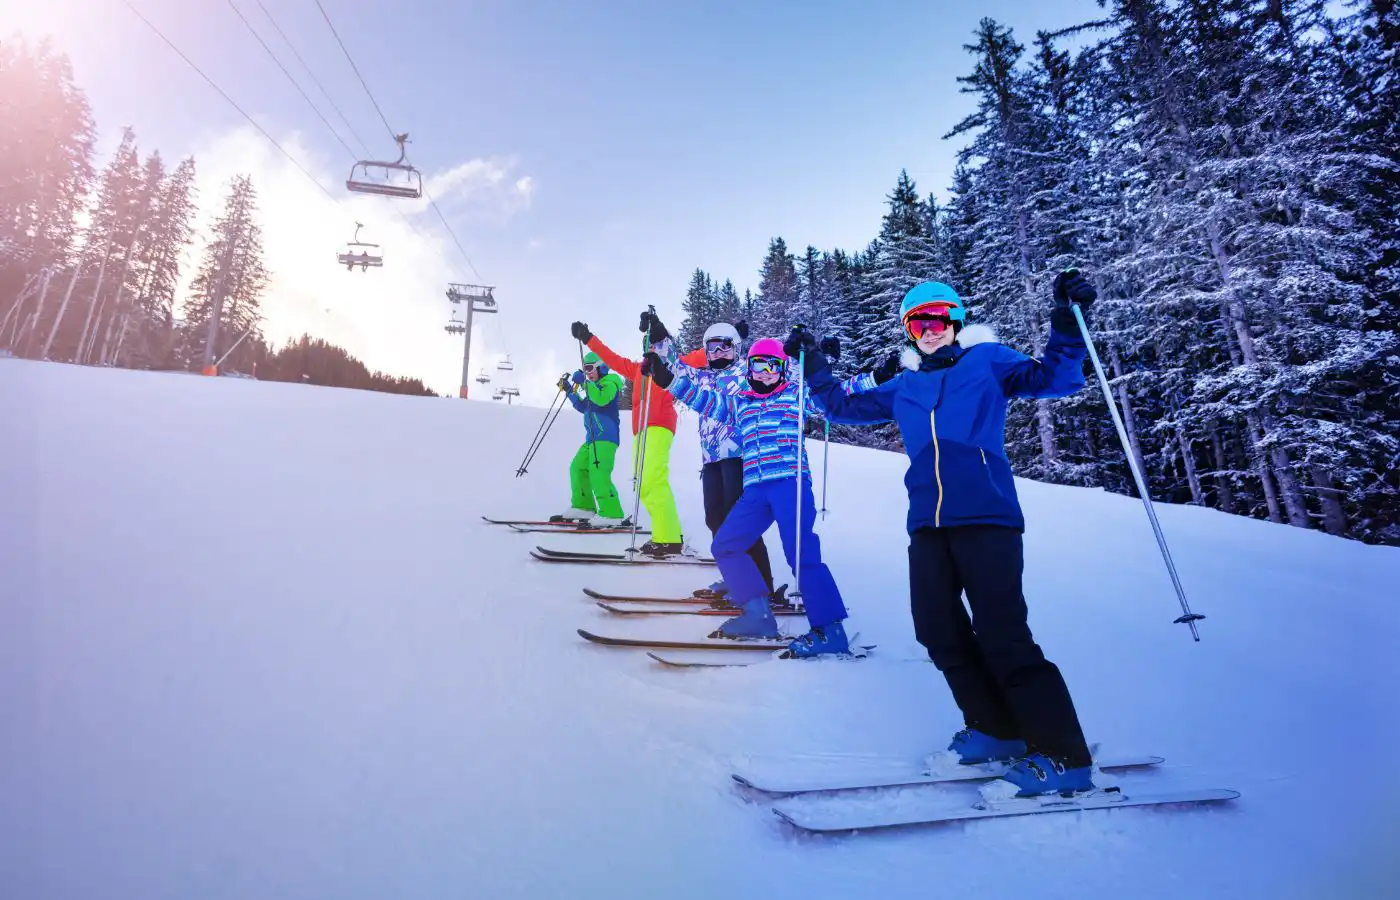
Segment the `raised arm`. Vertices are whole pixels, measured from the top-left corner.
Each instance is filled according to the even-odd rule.
[[[994,354],[991,367],[1007,397],[1046,398],[1067,396],[1076,392],[1084,385],[1083,362],[1087,353],[1087,347],[1078,332],[1068,333],[1052,323],[1049,339],[1040,359],[1033,358],[1000,344],[989,348]]]
[[[639,363],[618,355],[594,335],[590,335],[587,345],[589,349],[596,353],[612,370],[617,372],[627,379],[636,380],[640,377]]]
[[[1087,348],[1072,309],[1072,304],[1078,304],[1085,315],[1097,296],[1096,289],[1076,268],[1059,273],[1052,284],[1054,307],[1050,317],[1051,327],[1049,339],[1040,359],[1033,359],[1009,348],[999,346],[992,348],[996,353],[991,367],[1007,396],[1033,398],[1061,397],[1074,393],[1084,385],[1083,364]]]
[[[668,368],[675,374],[693,378],[697,370],[706,368],[703,350],[693,352],[685,357],[680,357],[673,339],[668,337],[652,345],[652,349],[659,355]],[[696,352],[700,354],[700,362],[695,362]]]
[[[723,393],[702,386],[690,378],[682,375],[670,382],[666,389],[674,396],[701,415],[732,426],[737,425],[737,399],[735,395]]]

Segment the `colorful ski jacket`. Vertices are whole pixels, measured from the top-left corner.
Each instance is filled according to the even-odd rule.
[[[703,350],[697,350],[683,358],[678,357],[673,339],[667,338],[653,347],[674,374],[687,377],[700,387],[728,395],[747,391],[749,386],[742,358],[724,369],[709,369]],[[742,456],[742,449],[734,426],[720,419],[702,415],[699,424],[699,431],[703,464]],[[872,389],[877,386],[871,373],[862,373],[840,382],[840,386],[845,393],[849,394]],[[810,392],[808,398],[808,414],[821,415],[821,409],[813,404]]]
[[[798,386],[790,381],[770,395],[758,395],[746,389],[732,392],[722,388],[706,387],[686,374],[677,374],[668,388],[672,394],[707,419],[713,419],[728,427],[738,439],[742,459],[745,486],[779,478],[794,477],[799,471],[797,458]],[[819,414],[821,410],[807,394],[807,413]],[[811,476],[804,448],[800,463],[802,474]],[[832,384],[839,393],[841,386]]]
[[[584,415],[586,438],[587,442],[599,441],[619,443],[620,430],[619,415],[619,396],[624,383],[616,373],[608,372],[596,382],[586,381],[583,386],[572,385],[567,395],[573,407]]]
[[[1083,362],[1088,350],[1080,334],[1052,328],[1042,358],[1037,360],[996,342],[996,335],[986,326],[969,326],[959,335],[958,342],[925,357],[913,350],[905,353],[905,371],[870,392],[847,397],[824,364],[808,380],[833,423],[874,424],[891,420],[897,422],[910,463],[904,480],[909,498],[907,530],[986,524],[1024,529],[1024,519],[1004,445],[1006,410],[1010,397],[1047,398],[1071,395],[1084,385]]]
[[[637,434],[640,429],[644,395],[649,397],[647,423],[648,427],[663,427],[674,433],[676,429],[677,415],[672,398],[667,392],[654,384],[650,378],[641,378],[640,363],[618,355],[609,348],[595,335],[589,339],[587,346],[601,358],[610,369],[632,382],[632,434]]]

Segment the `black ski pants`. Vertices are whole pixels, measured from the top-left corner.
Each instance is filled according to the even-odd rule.
[[[743,466],[741,458],[730,458],[704,464],[702,468],[702,486],[706,523],[712,535],[716,534],[730,511],[743,493]],[[757,567],[771,596],[774,589],[773,578],[768,551],[761,535],[747,552]],[[737,598],[742,601],[749,598]]]
[[[1091,760],[1073,702],[1059,668],[1046,658],[1030,632],[1022,589],[1023,557],[1022,532],[1003,526],[971,525],[914,531],[909,548],[911,605],[916,638],[945,677],[967,726],[1000,739],[1023,739],[1031,750],[1060,760],[1070,768],[1090,765]],[[970,614],[962,601],[965,591]]]

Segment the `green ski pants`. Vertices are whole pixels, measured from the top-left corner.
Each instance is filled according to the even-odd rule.
[[[582,510],[595,510],[601,517],[622,519],[624,515],[612,477],[617,445],[611,442],[584,442],[573,458],[570,469],[570,479],[572,494],[572,508]]]

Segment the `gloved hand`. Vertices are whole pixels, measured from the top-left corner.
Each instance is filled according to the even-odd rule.
[[[649,342],[654,345],[670,336],[665,326],[655,314],[649,310],[641,314],[639,330],[648,333]]]
[[[644,355],[640,370],[643,376],[651,377],[657,386],[663,389],[667,389],[674,379],[674,375],[656,352],[649,351]]]
[[[747,340],[749,333],[749,326],[746,320],[740,320],[734,323],[735,330],[739,335],[741,340]]]
[[[576,385],[583,385],[587,381],[587,377],[582,370],[578,370],[573,373],[571,380]]]
[[[1051,325],[1053,329],[1070,334],[1078,334],[1078,324],[1071,308],[1071,303],[1078,304],[1087,324],[1087,312],[1097,297],[1097,291],[1078,269],[1066,269],[1056,276],[1053,285],[1054,307],[1051,314]]]
[[[841,352],[841,347],[839,339],[833,336],[829,336],[822,339],[818,346],[820,350],[827,358],[833,362],[839,360]]]
[[[803,353],[810,357],[813,353],[820,353],[815,337],[803,327],[794,326],[783,344],[783,348],[788,357],[796,360]]]
[[[1076,269],[1068,269],[1056,276],[1053,285],[1055,307],[1068,309],[1072,301],[1085,308],[1092,305],[1097,297],[1097,292],[1093,285]]]
[[[897,376],[902,366],[900,353],[892,353],[871,373],[877,385],[884,384]]]
[[[576,321],[571,325],[571,333],[574,338],[582,343],[587,344],[591,339],[592,335],[585,323]]]

